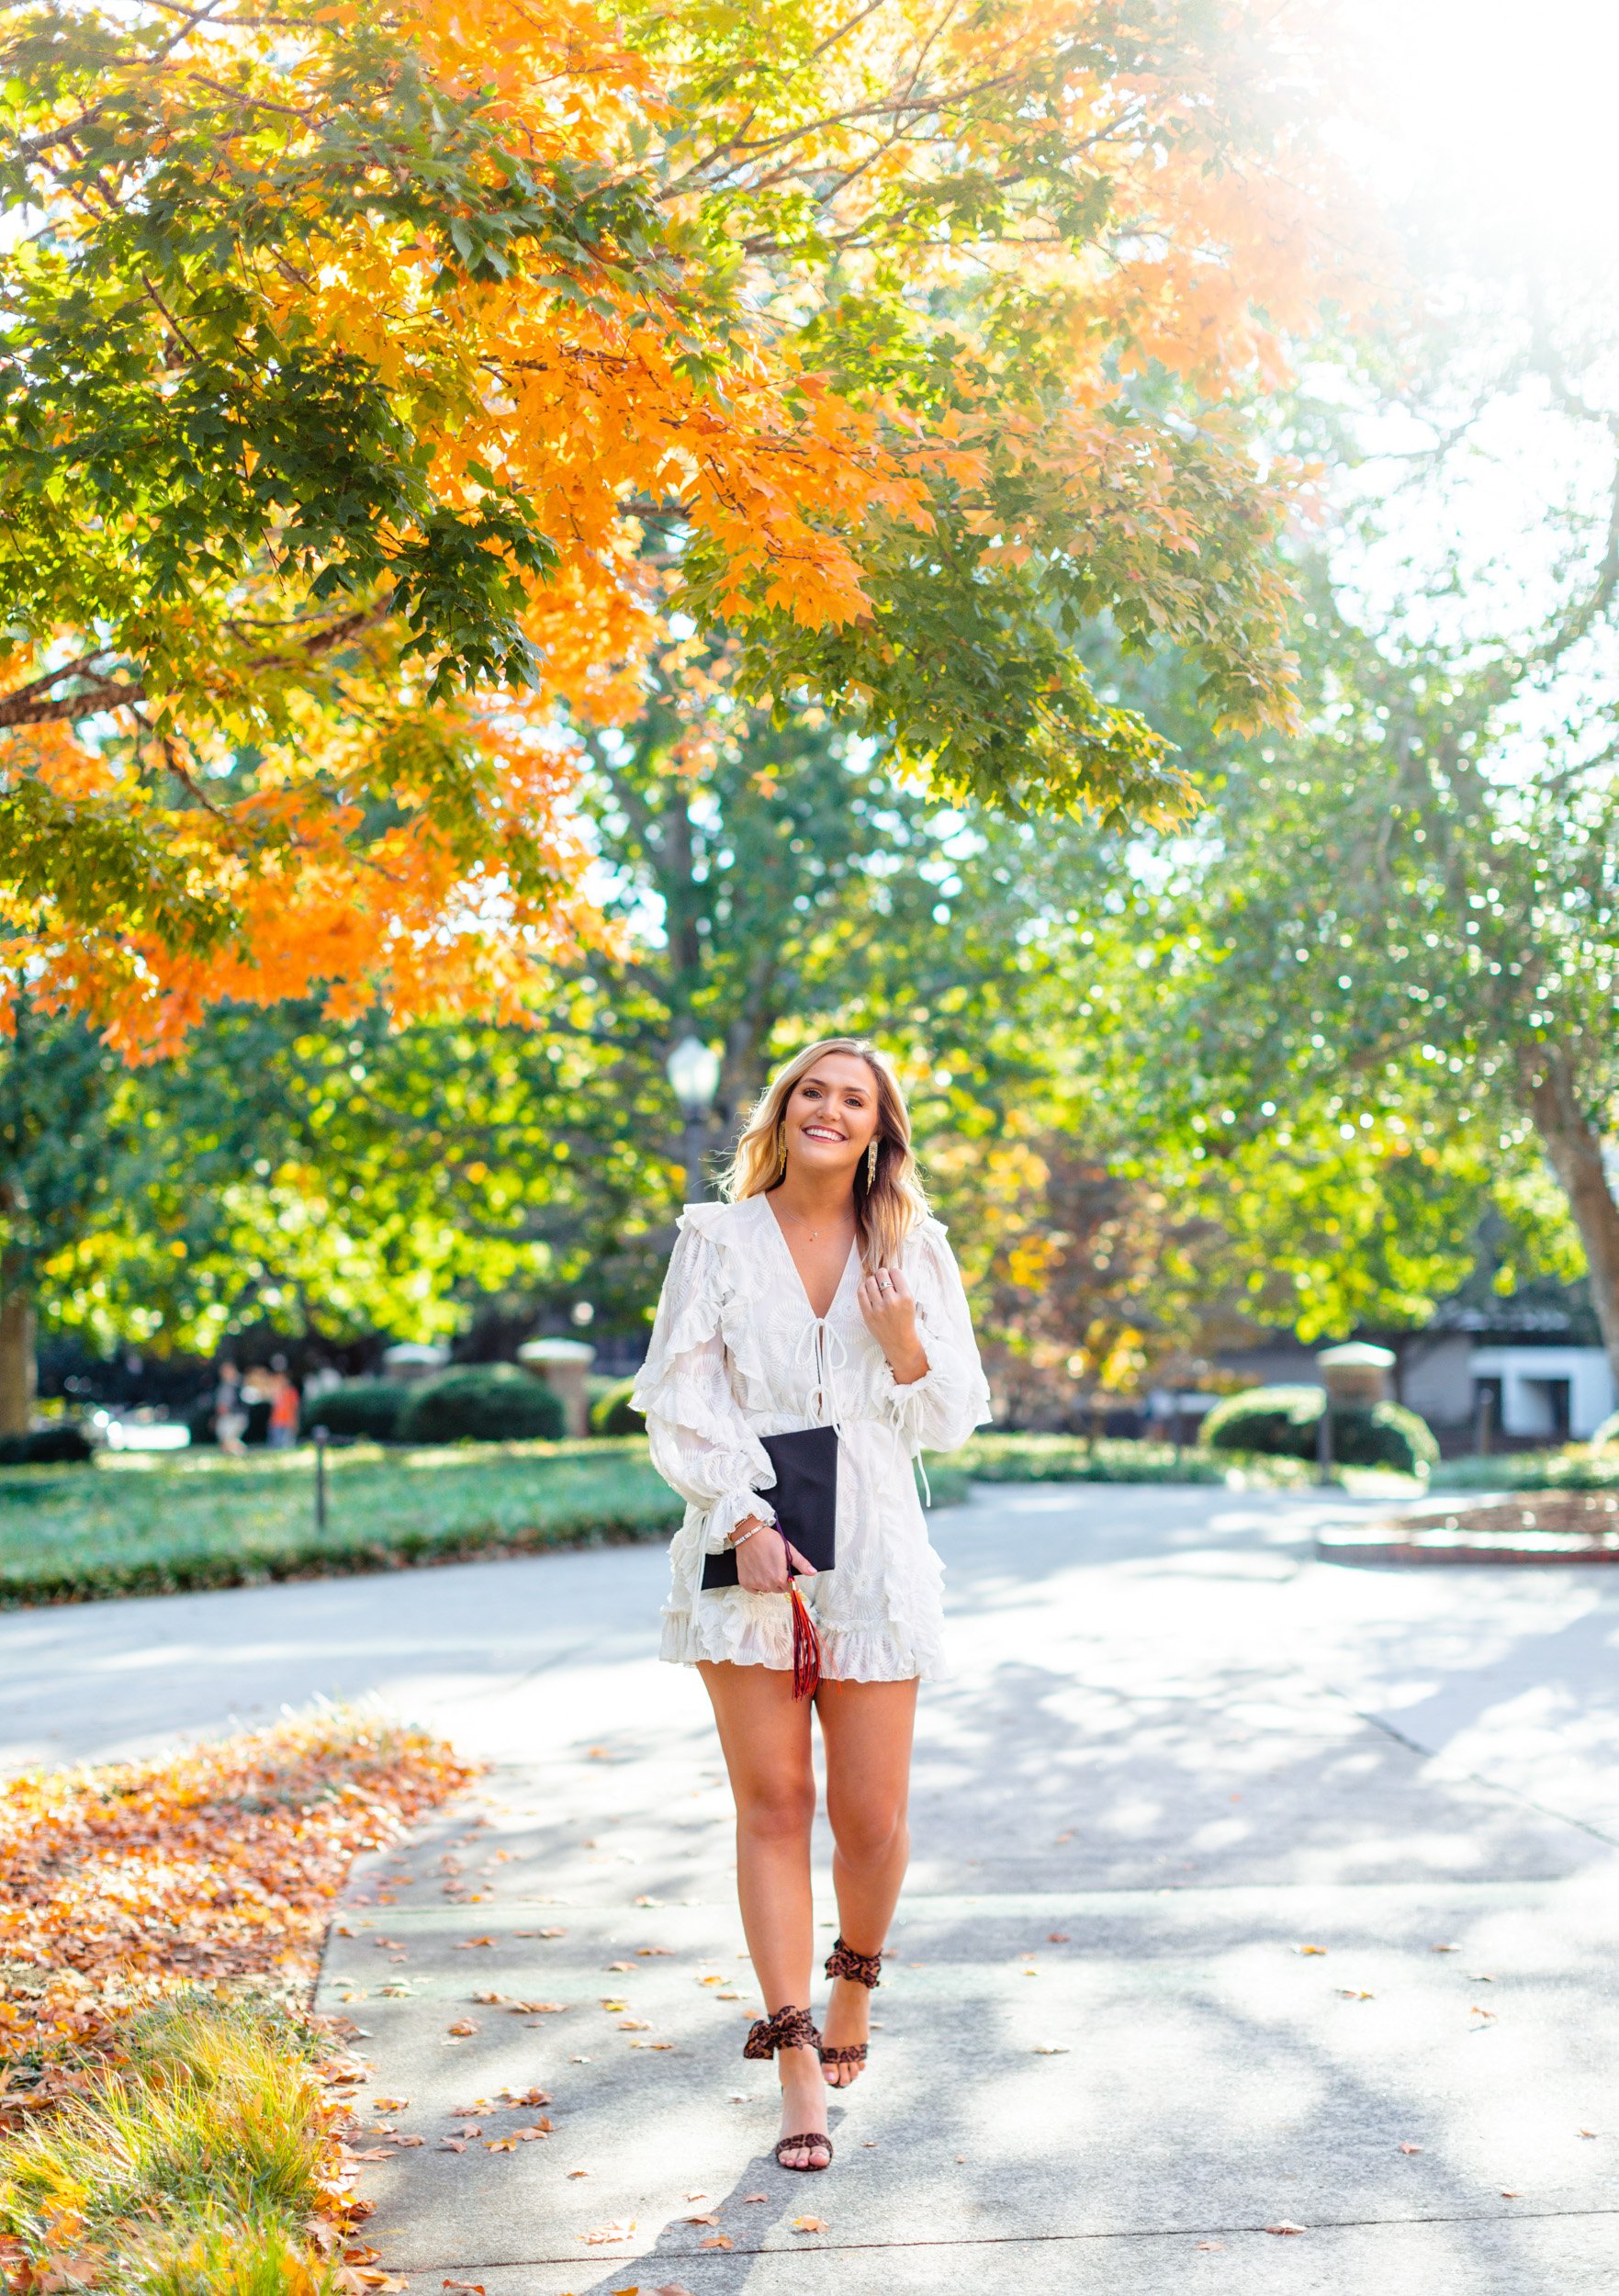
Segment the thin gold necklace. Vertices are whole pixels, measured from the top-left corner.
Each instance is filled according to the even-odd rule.
[[[789,1214],[788,1217],[804,1231],[806,1240],[813,1241],[817,1240],[822,1231],[819,1227],[811,1228],[805,1227],[802,1215]]]

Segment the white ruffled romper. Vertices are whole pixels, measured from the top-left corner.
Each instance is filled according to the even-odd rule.
[[[859,1250],[852,1250],[827,1315],[817,1320],[768,1198],[760,1195],[732,1204],[691,1204],[682,1213],[646,1362],[630,1400],[646,1417],[653,1464],[688,1505],[674,1542],[660,1655],[676,1663],[724,1660],[792,1669],[790,1607],[781,1595],[699,1586],[704,1555],[721,1550],[738,1520],[772,1512],[759,1494],[774,1478],[759,1438],[817,1424],[836,1424],[840,1435],[836,1569],[799,1581],[818,1626],[826,1677],[867,1682],[943,1676],[941,1564],[929,1544],[912,1464],[920,1449],[954,1450],[991,1412],[962,1284],[941,1223],[929,1218],[914,1230],[902,1251],[929,1368],[915,1384],[899,1386],[859,1309]]]

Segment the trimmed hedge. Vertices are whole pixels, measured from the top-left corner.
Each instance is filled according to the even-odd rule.
[[[80,1427],[71,1424],[33,1430],[22,1435],[0,1437],[0,1466],[81,1464],[91,1461],[95,1455],[94,1447]]]
[[[414,1391],[409,1384],[375,1379],[352,1379],[304,1403],[302,1417],[306,1433],[321,1424],[333,1435],[388,1442],[397,1435],[401,1416]]]
[[[398,1437],[407,1443],[444,1444],[476,1441],[558,1441],[566,1435],[566,1415],[561,1399],[548,1386],[511,1364],[496,1363],[452,1367],[412,1389],[398,1422]]]
[[[602,1382],[600,1391],[592,1397],[590,1412],[590,1426],[593,1435],[616,1436],[644,1434],[646,1423],[643,1414],[630,1408],[629,1400],[636,1381],[632,1378]]]
[[[1275,1487],[1297,1487],[1311,1480],[1305,1466],[1288,1458],[1222,1453],[1218,1458],[1189,1446],[1178,1452],[1173,1445],[1142,1440],[1011,1432],[979,1434],[949,1458],[949,1468],[973,1480],[990,1483],[1070,1481],[1093,1483],[1222,1485],[1235,1481]],[[932,1460],[928,1460],[929,1478],[937,1480]]]
[[[1247,1390],[1217,1402],[1203,1420],[1199,1443],[1214,1451],[1246,1451],[1308,1461],[1315,1458],[1323,1401],[1322,1390],[1309,1386],[1277,1386]],[[1425,1422],[1417,1413],[1389,1401],[1368,1405],[1334,1404],[1332,1412],[1332,1456],[1337,1464],[1360,1467],[1383,1467],[1415,1475],[1425,1474],[1439,1459],[1438,1445]]]

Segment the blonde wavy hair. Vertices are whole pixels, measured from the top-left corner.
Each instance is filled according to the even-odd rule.
[[[902,1087],[887,1057],[871,1041],[846,1037],[819,1040],[790,1061],[774,1077],[755,1104],[721,1185],[722,1196],[731,1202],[774,1190],[784,1176],[783,1113],[796,1084],[824,1057],[837,1052],[860,1058],[871,1068],[876,1086],[878,1157],[875,1178],[868,1187],[864,1155],[857,1167],[854,1187],[857,1236],[865,1272],[896,1265],[905,1238],[929,1213],[912,1149],[910,1117]]]

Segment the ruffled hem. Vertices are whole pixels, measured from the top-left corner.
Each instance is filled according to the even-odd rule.
[[[791,1671],[793,1663],[791,1629],[785,1605],[778,1596],[742,1597],[728,1590],[722,1595],[701,1602],[698,1610],[665,1609],[659,1655],[666,1662],[691,1665],[704,1661],[765,1666],[778,1671]],[[939,1642],[904,1637],[891,1625],[819,1623],[823,1675],[826,1680],[869,1682],[947,1679],[950,1670]]]

